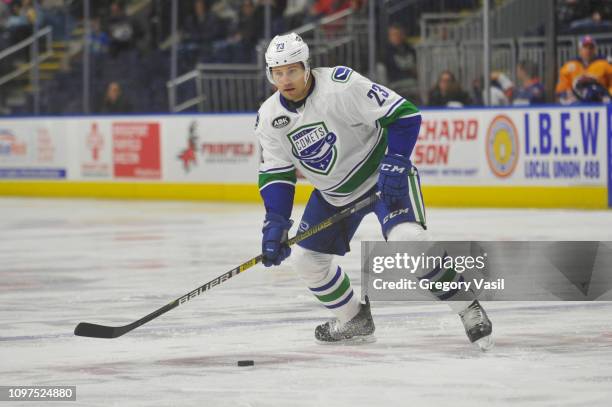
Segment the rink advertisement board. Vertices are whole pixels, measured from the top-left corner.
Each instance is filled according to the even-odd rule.
[[[612,208],[612,104],[607,105],[607,123],[608,141],[607,148],[608,176],[608,207]]]
[[[63,123],[40,120],[12,120],[0,120],[0,179],[65,179],[68,175],[68,140]]]
[[[192,183],[256,183],[260,154],[257,141],[253,133],[255,121],[255,115],[248,114],[242,115],[188,115],[162,119],[164,130],[164,152],[163,156],[165,172],[164,179],[171,182]]]
[[[423,185],[436,185],[545,186],[607,186],[608,137],[607,110],[603,107],[556,107],[534,108],[435,110],[425,110],[418,143],[413,154],[413,161],[419,170]]]
[[[77,165],[78,171],[82,179],[108,179],[112,178],[113,172],[113,154],[111,122],[107,121],[91,120],[87,120],[80,123],[73,123],[74,129],[74,134],[78,147],[78,153],[79,161]]]
[[[114,177],[121,178],[161,179],[161,160],[160,137],[159,131],[160,125],[158,122],[114,122],[112,125]]]
[[[143,115],[20,118],[0,119],[0,194],[17,195],[80,196],[185,199],[211,199],[258,202],[257,175],[261,152],[253,131],[256,113],[234,114]],[[426,206],[505,207],[562,207],[605,208],[612,204],[612,108],[601,106],[543,106],[531,107],[444,109],[422,109],[423,121],[418,140],[411,158],[419,170]],[[296,202],[304,203],[312,187],[302,180],[296,187]]]

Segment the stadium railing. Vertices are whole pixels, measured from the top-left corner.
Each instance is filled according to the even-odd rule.
[[[254,64],[199,64],[191,71],[173,80],[167,82],[168,99],[171,112],[191,111],[206,112],[226,112],[255,111],[272,90],[265,77],[265,65],[263,53],[267,44],[264,40],[257,45],[258,62]],[[367,67],[368,53],[368,41],[367,18],[356,15],[351,9],[347,9],[305,25],[294,30],[309,44],[312,63],[313,67],[320,66],[349,65],[357,70],[362,70]]]
[[[53,55],[52,40],[52,28],[49,26],[40,30],[31,36],[15,44],[4,50],[0,51],[0,83],[1,86],[21,76],[33,68]],[[34,57],[34,45],[36,41],[43,45],[39,49],[38,58]]]
[[[207,112],[250,111],[257,110],[258,104],[264,93],[264,78],[259,64],[198,64],[195,69],[167,83],[170,108],[172,112],[190,111]],[[188,98],[180,103],[176,101],[182,96]]]
[[[490,17],[491,38],[502,38],[520,36],[543,25],[549,12],[547,2],[543,1],[523,0],[508,0],[491,10]],[[452,41],[481,40],[483,36],[482,20],[483,20],[482,10],[466,16],[455,13],[423,13],[420,20],[421,40],[426,41]]]

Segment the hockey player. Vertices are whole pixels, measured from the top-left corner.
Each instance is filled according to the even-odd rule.
[[[364,216],[373,210],[378,217],[384,238],[389,241],[427,240],[425,215],[418,173],[409,158],[417,139],[422,117],[415,106],[391,90],[372,82],[348,67],[310,69],[308,46],[296,33],[273,38],[265,54],[267,79],[278,89],[260,108],[255,130],[262,148],[262,160],[259,173],[259,186],[266,210],[262,242],[263,262],[265,266],[278,265],[292,253],[286,243],[293,204],[297,168],[314,186],[298,229],[304,231],[367,195],[379,192],[380,198],[374,208],[363,210],[299,243],[293,254],[295,268],[316,298],[335,315],[335,319],[315,327],[315,338],[320,342],[371,341],[375,328],[368,299],[362,305],[354,294],[349,278],[336,259],[349,251],[349,243]],[[459,310],[469,338],[485,347],[490,345],[491,323],[477,301],[462,303]]]

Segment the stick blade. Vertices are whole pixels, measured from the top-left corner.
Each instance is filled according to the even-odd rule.
[[[120,330],[113,327],[89,323],[85,322],[81,322],[75,327],[74,334],[77,336],[89,337],[98,338],[114,338],[121,335]]]

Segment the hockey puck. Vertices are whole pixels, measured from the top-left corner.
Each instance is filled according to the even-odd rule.
[[[254,366],[254,361],[252,360],[241,360],[237,362],[237,365],[240,367],[250,366]]]

